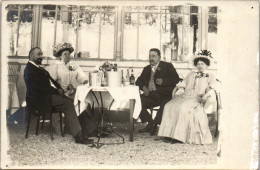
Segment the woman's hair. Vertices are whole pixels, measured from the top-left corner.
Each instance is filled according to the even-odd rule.
[[[207,66],[210,66],[210,60],[204,57],[198,57],[194,59],[194,66],[197,66],[197,63],[200,61],[204,62]]]
[[[61,56],[64,51],[69,51],[71,53],[70,49],[68,48],[66,48],[61,50],[57,53],[57,57],[61,57]]]

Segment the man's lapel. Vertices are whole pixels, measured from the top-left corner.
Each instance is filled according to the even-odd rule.
[[[161,70],[162,66],[161,68],[162,62],[160,61],[156,69],[155,74],[154,76],[157,77],[159,75],[161,75],[161,71],[163,70]]]

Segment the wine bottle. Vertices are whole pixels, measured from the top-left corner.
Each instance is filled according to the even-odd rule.
[[[131,85],[135,85],[135,79],[133,69],[131,70],[130,83]]]
[[[122,83],[124,86],[125,81],[124,77],[123,70],[121,70],[122,78]]]
[[[126,82],[130,82],[130,78],[129,69],[127,69],[126,80],[125,79]]]
[[[113,68],[116,73],[117,71],[117,64],[114,64]]]

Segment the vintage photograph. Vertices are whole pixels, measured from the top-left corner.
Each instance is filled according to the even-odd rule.
[[[1,169],[22,168],[60,168],[64,169],[71,168],[129,168],[198,168],[203,169],[258,168],[258,102],[259,90],[258,86],[259,5],[257,1],[226,1],[225,4],[216,1],[124,1],[10,1],[2,0],[1,45]]]

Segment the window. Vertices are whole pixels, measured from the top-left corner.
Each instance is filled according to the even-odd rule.
[[[163,59],[169,61],[188,61],[192,56],[200,47],[197,40],[198,34],[198,6],[169,6],[165,7],[151,6],[146,6],[144,7],[124,7],[124,28],[123,51],[123,58],[127,60],[129,59],[144,60],[148,60],[148,55],[149,49],[153,48],[157,48],[161,50]]]
[[[6,8],[6,21],[4,25],[7,28],[5,32],[7,34],[7,38],[4,42],[9,44],[8,54],[11,56],[18,55],[23,56],[27,56],[29,51],[31,48],[32,31],[33,11],[33,6],[31,5],[8,5]]]
[[[161,50],[162,59],[167,61],[188,62],[194,55],[204,48],[212,51],[213,57],[217,55],[217,7],[194,6],[190,5],[170,6],[126,6],[122,7],[114,6],[92,6],[62,5],[8,5],[6,8],[6,24],[8,28],[8,35],[9,55],[15,56],[27,56],[31,47],[36,46],[40,46],[45,56],[53,57],[53,46],[63,41],[72,43],[74,49],[73,57],[77,57],[99,60],[140,60],[144,61],[148,59],[149,48],[157,48]]]
[[[208,10],[208,37],[207,35],[208,39],[208,44],[207,42],[208,46],[208,50],[210,50],[214,58],[217,57],[217,7],[209,7]]]
[[[65,6],[43,5],[42,22],[42,34],[41,45],[44,53],[48,55],[52,56],[52,47],[56,44],[63,41],[69,42],[73,44],[75,57],[89,58],[104,59],[113,59],[114,57],[115,19],[115,7],[107,6],[70,6],[72,5]]]

